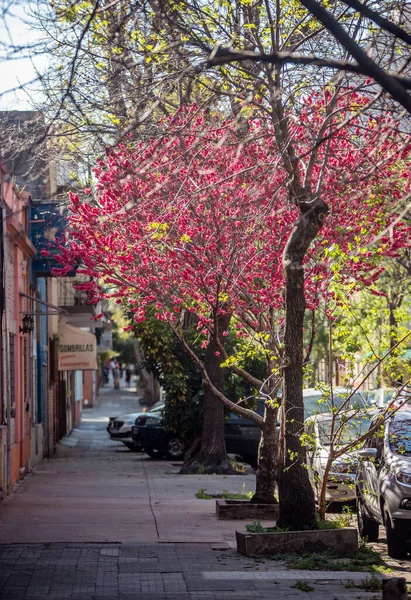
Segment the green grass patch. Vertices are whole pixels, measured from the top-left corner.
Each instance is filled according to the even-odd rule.
[[[324,520],[321,519],[318,513],[316,515],[316,519],[317,529],[321,530],[334,529],[339,529],[348,527],[352,524],[353,514],[352,507],[348,506],[343,506],[342,513],[335,515],[331,518]]]
[[[195,495],[197,499],[212,499],[213,497],[213,496],[207,493],[205,489],[206,488],[200,488],[196,493]]]
[[[214,499],[237,500],[250,500],[255,492],[251,491],[248,491],[243,484],[242,492],[236,493],[226,491],[228,490],[223,490],[223,492],[214,494],[206,491],[205,488],[201,488],[197,491],[195,495],[197,499]]]
[[[247,531],[250,533],[264,533],[281,532],[285,532],[290,531],[290,528],[270,527],[264,527],[260,521],[255,521],[245,526]],[[317,525],[316,529],[320,530],[339,529],[339,523],[335,520],[330,520],[322,521],[318,516],[317,521]]]
[[[350,507],[344,507],[342,513],[337,515],[330,519],[322,520],[318,514],[316,514],[316,530],[330,530],[339,529],[350,526],[352,517],[352,511]],[[246,526],[246,530],[250,533],[259,533],[282,532],[290,531],[290,528],[269,527],[265,527],[258,521],[254,521],[254,522]],[[222,496],[227,499],[229,497]]]
[[[299,590],[305,592],[310,592],[315,591],[315,588],[308,584],[307,582],[303,581],[297,581],[295,585],[291,587]]]
[[[318,514],[316,516],[316,529],[321,530],[326,530],[337,529],[341,528],[338,523],[337,520],[332,519],[332,520],[321,520]]]
[[[230,459],[230,463],[233,468],[236,472],[238,474],[247,474],[249,470],[248,466],[233,459]]]
[[[334,552],[328,551],[306,554],[301,556],[293,554],[278,554],[270,557],[271,560],[280,561],[284,561],[289,569],[298,569],[303,570],[318,571],[322,570],[339,571],[387,573],[391,571],[384,563],[380,554],[367,545],[362,543],[357,552],[350,555],[346,555]]]
[[[252,523],[245,526],[246,530],[250,533],[263,533],[286,532],[290,530],[288,528],[272,527],[264,527],[261,523],[260,521],[253,521]]]
[[[353,581],[350,581],[345,584],[345,588],[354,588],[363,590],[369,592],[377,592],[382,591],[382,581],[373,574],[372,576],[367,578],[361,582],[357,583]]]
[[[261,523],[260,521],[253,521],[251,524],[247,524],[245,527],[248,533],[269,533],[277,531],[276,527],[264,527]]]

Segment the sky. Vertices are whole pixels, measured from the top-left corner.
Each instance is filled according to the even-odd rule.
[[[26,58],[8,59],[4,57],[4,46],[0,51],[0,110],[27,110],[33,107],[32,103],[41,100],[37,84],[28,85],[30,81],[36,78],[36,68],[43,72],[47,65],[47,56],[43,55]],[[34,21],[29,12],[35,4],[30,0],[21,0],[13,3],[5,20],[0,20],[0,40],[7,45],[11,44],[26,47],[32,45],[41,40],[41,33],[33,27]],[[20,86],[25,88],[11,93],[4,93],[8,90]]]

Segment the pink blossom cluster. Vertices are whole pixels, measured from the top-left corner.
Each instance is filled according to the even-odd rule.
[[[162,134],[155,139],[120,145],[98,161],[94,172],[96,183],[93,195],[88,188],[84,198],[72,193],[68,238],[59,242],[61,267],[56,274],[64,275],[78,264],[77,272],[90,276],[90,281],[77,286],[90,292],[94,301],[107,296],[128,307],[136,322],[144,321],[147,307],[154,308],[156,317],[167,322],[176,322],[184,309],[197,315],[199,333],[206,338],[214,325],[212,314],[225,313],[235,317],[237,337],[243,337],[251,329],[261,332],[272,331],[272,319],[279,319],[284,300],[283,250],[298,216],[298,209],[289,199],[289,173],[284,165],[284,149],[279,148],[273,126],[263,116],[249,121],[247,134],[235,122],[201,112],[196,106],[182,107],[175,117],[159,124]],[[359,113],[345,126],[318,147],[318,139],[326,118],[336,126],[368,101],[355,93],[344,93],[338,103],[333,122],[325,111],[330,99],[327,93],[306,100],[298,117],[290,120],[291,142],[295,150],[302,179],[314,195],[318,189],[331,210],[328,218],[311,247],[305,264],[307,305],[313,309],[321,296],[329,293],[337,262],[339,281],[372,287],[381,272],[381,258],[394,255],[410,241],[410,228],[400,217],[399,201],[411,184],[410,147],[388,117]]]

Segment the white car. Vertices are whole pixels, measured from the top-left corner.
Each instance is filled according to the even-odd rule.
[[[361,536],[367,537],[370,542],[378,540],[379,529],[380,525],[385,526],[389,556],[398,559],[406,557],[411,539],[411,408],[406,405],[384,422],[366,441],[363,448],[358,452],[359,460],[356,481],[358,529]],[[376,415],[371,423],[371,427],[377,425],[381,415]]]
[[[367,404],[364,394],[360,390],[355,391],[342,387],[335,387],[332,391],[332,398],[330,393],[313,388],[309,388],[303,389],[303,396],[305,417],[321,413],[328,413],[333,412],[333,409],[339,409],[346,403],[343,410],[366,408]],[[350,393],[352,395],[349,399]]]
[[[390,403],[397,391],[395,388],[380,388],[371,390],[366,393],[367,395],[366,399],[368,404],[377,408],[382,408],[386,405]]]
[[[132,441],[132,426],[134,425],[137,418],[145,414],[145,411],[140,410],[139,412],[122,415],[115,417],[110,417],[107,429],[111,440],[121,442],[132,451],[137,451],[135,452],[143,451],[142,447]],[[162,403],[149,410],[152,412],[161,412],[164,408],[166,404]]]
[[[307,462],[310,479],[318,501],[327,463],[330,453],[331,437],[334,437],[334,444],[336,448],[346,446],[357,439],[367,431],[371,418],[367,412],[350,411],[335,417],[334,428],[334,435],[331,436],[331,431],[333,415],[329,413],[312,416],[305,421],[305,432],[308,437],[307,452]],[[326,487],[326,501],[343,502],[355,500],[356,496],[355,489],[355,479],[357,464],[356,450],[344,454],[333,462],[328,477]]]

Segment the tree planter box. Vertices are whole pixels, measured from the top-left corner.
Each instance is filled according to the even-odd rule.
[[[250,533],[242,531],[236,531],[237,551],[246,556],[254,557],[261,556],[267,556],[275,554],[302,554],[327,550],[334,551],[344,554],[351,554],[356,552],[358,548],[358,533],[356,529],[352,528],[347,528],[343,529],[299,531],[264,533]]]
[[[247,500],[216,500],[216,515],[219,520],[242,519],[265,520],[277,521],[279,514],[279,504],[255,504],[251,503]]]

